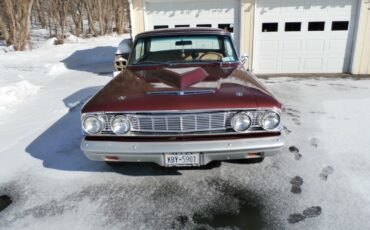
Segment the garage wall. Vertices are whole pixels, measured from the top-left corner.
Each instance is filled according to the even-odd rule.
[[[144,27],[144,5],[143,0],[130,0],[130,15],[131,19],[132,33],[133,37],[137,34],[143,32],[144,32],[145,28]]]
[[[354,74],[370,74],[370,0],[361,0],[359,20],[356,40],[355,43],[355,48],[353,57],[352,72]]]
[[[249,56],[248,63],[244,66],[250,69],[251,69],[253,60],[252,58],[253,56],[253,51],[254,23],[255,1],[256,0],[241,0],[241,25],[240,32],[241,30],[240,45],[240,54],[246,53]]]
[[[236,42],[240,44],[239,47],[239,54],[246,53],[249,57],[246,67],[251,68],[252,64],[253,50],[254,12],[255,0],[237,0],[241,2],[235,8],[241,10],[235,15],[240,16],[235,24],[235,28],[240,28],[240,31],[236,31],[235,36]],[[131,12],[131,16],[132,30],[133,36],[141,32],[145,32],[145,15],[144,11],[145,7],[144,4],[145,0],[130,0]],[[221,1],[219,2],[225,4],[227,0],[225,1]],[[234,4],[233,1],[230,1],[230,5]],[[153,2],[158,2],[157,0]],[[240,24],[237,22],[240,21]]]

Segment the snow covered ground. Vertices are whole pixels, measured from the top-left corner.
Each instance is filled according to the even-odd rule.
[[[0,214],[0,229],[191,229],[198,228],[209,229],[228,226],[241,229],[363,229],[369,227],[370,205],[370,133],[370,80],[360,80],[333,78],[271,78],[262,80],[284,104],[284,117],[287,146],[281,154],[256,165],[245,165],[226,163],[210,169],[183,170],[165,169],[150,165],[128,164],[121,168],[113,169],[100,162],[92,162],[85,158],[79,148],[81,138],[79,112],[81,104],[111,79],[112,61],[116,46],[123,37],[102,37],[55,46],[51,42],[31,51],[0,54],[0,195],[9,195],[14,202]]]

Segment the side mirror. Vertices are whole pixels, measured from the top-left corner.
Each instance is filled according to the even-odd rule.
[[[246,62],[247,64],[249,56],[245,53],[243,53],[240,58],[240,60],[243,67],[245,64]]]
[[[120,71],[119,72],[123,70],[127,67],[128,63],[128,59],[131,52],[133,43],[131,38],[127,38],[122,41],[121,42],[118,47],[117,50],[114,62],[116,71]]]

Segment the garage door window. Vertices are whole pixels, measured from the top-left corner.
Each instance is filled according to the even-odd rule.
[[[197,27],[212,27],[212,25],[210,24],[197,24]]]
[[[285,25],[285,31],[288,32],[294,32],[301,31],[301,22],[286,22]]]
[[[334,31],[344,31],[348,30],[349,22],[347,21],[333,21],[332,24],[331,30]]]
[[[308,31],[324,31],[325,29],[325,22],[309,22],[308,27]]]
[[[277,32],[278,30],[278,23],[262,23],[262,32]]]
[[[221,29],[225,30],[232,33],[233,31],[233,24],[218,24],[218,28]]]
[[[167,25],[156,25],[155,24],[154,29],[160,29],[169,28],[169,26]]]

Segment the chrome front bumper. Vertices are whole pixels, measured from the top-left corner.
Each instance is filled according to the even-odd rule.
[[[103,141],[92,141],[83,139],[81,145],[81,149],[90,160],[101,161],[108,161],[106,157],[114,157],[119,158],[115,161],[130,162],[152,162],[165,167],[164,153],[177,153],[188,152],[201,153],[200,160],[200,165],[205,165],[213,161],[232,160],[253,158],[253,156],[248,156],[248,153],[262,153],[262,157],[274,155],[279,152],[284,145],[284,138],[281,136],[273,136],[275,137],[250,138],[227,140],[188,141],[158,142],[125,142]]]

